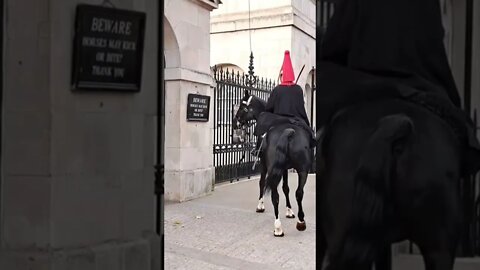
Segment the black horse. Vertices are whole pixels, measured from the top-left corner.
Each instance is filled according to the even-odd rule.
[[[364,270],[371,269],[373,262],[379,258],[386,258],[383,265],[377,264],[375,269],[389,269],[390,265],[389,257],[391,244],[400,241],[408,239],[414,242],[420,249],[427,270],[452,270],[463,219],[460,196],[461,156],[462,147],[459,136],[449,124],[432,112],[422,107],[401,99],[384,99],[366,102],[345,108],[337,113],[326,128],[321,146],[322,159],[317,161],[317,172],[319,176],[320,226],[320,249],[322,256],[327,250],[329,263],[328,269],[333,270],[349,269]]]
[[[255,96],[249,94],[248,90],[246,90],[245,94],[237,111],[234,116],[233,127],[236,130],[249,126],[253,121],[257,121],[260,114],[265,111],[266,105],[266,101],[263,100]],[[261,174],[259,184],[259,201],[255,212],[262,213],[265,211],[264,201],[265,183],[266,176],[267,172],[266,168],[265,159],[262,158],[263,152],[259,155],[260,161]],[[283,173],[283,184],[282,188],[286,198],[286,218],[296,218],[293,212],[291,209],[291,205],[289,197],[288,174],[288,171],[286,169]]]
[[[287,170],[293,168],[297,171],[299,182],[296,192],[296,197],[299,209],[298,214],[299,221],[296,228],[302,232],[306,227],[302,205],[303,193],[303,189],[307,179],[309,168],[311,168],[312,159],[310,147],[310,136],[305,129],[299,126],[291,124],[283,124],[274,127],[269,131],[263,141],[262,153],[260,156],[261,169],[259,206],[257,208],[257,212],[262,211],[263,203],[263,196],[265,191],[271,191],[272,201],[276,218],[274,236],[282,236],[284,235],[278,215],[278,211],[279,195],[277,189],[278,185],[283,175],[283,184],[282,188],[286,197],[287,211],[286,218],[294,218],[289,198],[288,174]],[[246,91],[239,108],[234,117],[234,128],[241,126],[246,126],[249,121],[257,120],[261,113],[265,111],[266,102]]]

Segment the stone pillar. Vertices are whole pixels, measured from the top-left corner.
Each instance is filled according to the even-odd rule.
[[[213,155],[213,92],[211,88],[213,81],[210,72],[210,44],[209,29],[210,11],[215,7],[207,5],[207,1],[170,0],[165,3],[167,33],[165,44],[166,49],[165,92],[166,103],[165,112],[165,200],[181,202],[206,195],[212,191],[214,180]],[[208,122],[186,122],[187,97],[190,93],[210,96],[210,118]],[[183,13],[180,17],[178,11],[180,7]]]
[[[165,126],[166,130],[165,151],[165,199],[179,202],[188,200],[202,196],[211,192],[214,182],[212,133],[213,113],[213,93],[210,89],[210,85],[205,83],[188,81],[182,78],[174,79],[166,73],[166,119]],[[194,93],[204,95],[211,96],[210,113],[211,120],[207,123],[199,122],[186,122],[187,97],[189,93]]]
[[[155,234],[154,185],[157,79],[158,0],[111,0],[117,8],[147,12],[142,81],[140,93],[128,93],[89,91],[71,91],[71,82],[75,9],[79,3],[98,4],[102,1],[58,0],[5,0],[6,19],[4,51],[5,59],[3,114],[1,223],[0,240],[0,269],[103,269],[159,270],[160,250],[159,237]]]

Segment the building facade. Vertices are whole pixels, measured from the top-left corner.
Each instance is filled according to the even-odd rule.
[[[312,90],[314,79],[315,53],[315,0],[253,0],[245,1],[223,0],[222,8],[212,12],[210,33],[211,41],[211,64],[220,66],[248,74],[249,59],[250,53],[253,52],[254,60],[254,69],[255,75],[277,81],[283,60],[285,50],[290,50],[295,75],[299,76],[298,83],[304,89],[306,110],[311,122],[315,114],[314,102],[315,98]],[[304,70],[300,73],[304,65]]]

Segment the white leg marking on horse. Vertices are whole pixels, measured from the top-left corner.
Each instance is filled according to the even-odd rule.
[[[289,217],[293,217],[294,216],[294,212],[291,210],[292,209],[287,207],[286,216]]]
[[[283,231],[281,225],[280,219],[276,219],[274,225],[275,229],[274,231],[274,235],[279,236],[283,235]]]
[[[265,208],[264,204],[263,197],[259,200],[258,206],[257,204],[257,209],[260,210],[264,210]]]

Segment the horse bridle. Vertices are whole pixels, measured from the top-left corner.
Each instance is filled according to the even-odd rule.
[[[254,124],[248,122],[252,120],[246,120],[245,122],[241,121],[240,120],[238,116],[237,118],[236,114],[234,118],[239,124],[240,122],[241,126],[240,128],[245,129],[250,127]],[[243,109],[244,112],[247,113],[253,110],[250,108],[249,107],[253,98],[253,96],[251,96],[247,99],[249,100],[243,100],[242,103],[246,105]]]

